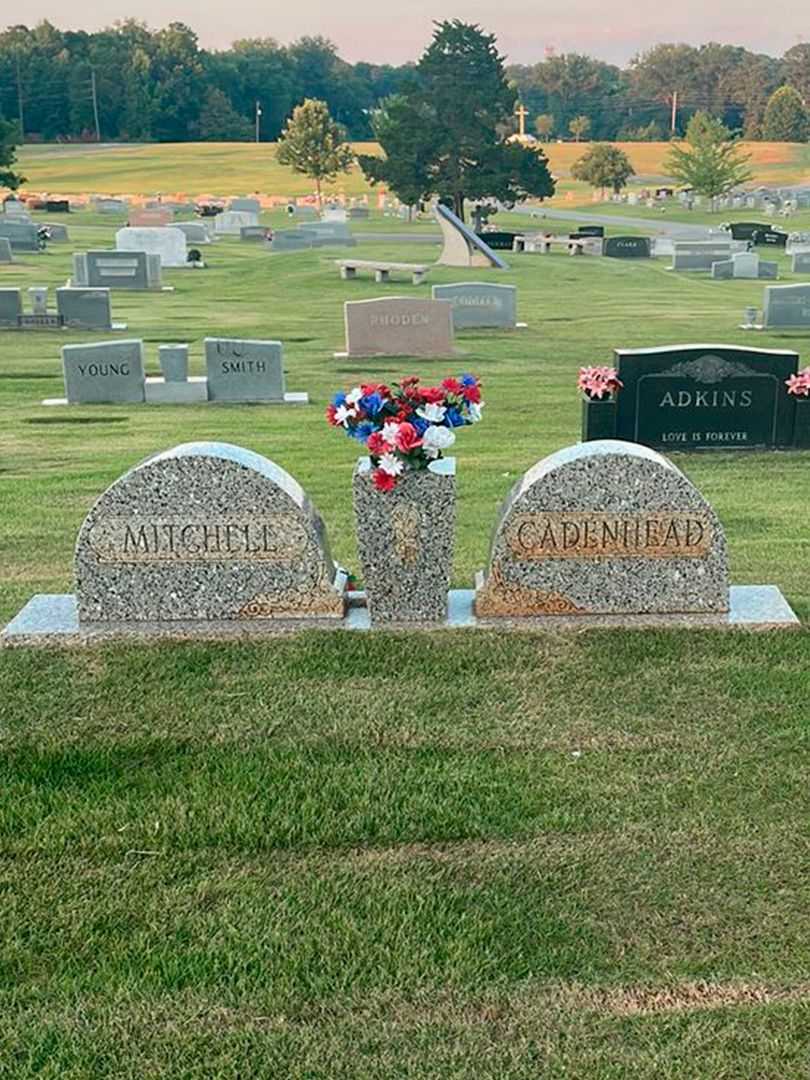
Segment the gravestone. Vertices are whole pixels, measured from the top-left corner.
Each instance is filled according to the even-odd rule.
[[[215,235],[230,235],[239,237],[241,228],[259,225],[258,214],[241,211],[225,211],[214,218],[214,229]]]
[[[161,290],[161,261],[159,255],[143,252],[91,251],[85,253],[74,253],[72,281],[72,285],[124,290]]]
[[[368,207],[352,207],[347,211],[348,220],[367,220],[370,216],[370,212]]]
[[[340,207],[331,206],[324,208],[321,217],[322,222],[346,223],[347,219],[347,214],[346,210]]]
[[[199,624],[234,623],[247,627],[264,619],[342,619],[345,608],[345,576],[331,561],[323,521],[299,484],[281,468],[259,454],[225,443],[188,443],[148,459],[125,474],[97,501],[82,525],[76,544],[75,572],[80,624]]]
[[[616,366],[623,386],[615,400],[616,437],[666,450],[784,448],[794,445],[796,403],[786,390],[785,381],[798,370],[798,355],[793,351],[755,349],[729,345],[682,345],[636,350],[615,350]]]
[[[240,228],[240,240],[244,242],[256,242],[260,243],[265,241],[267,237],[267,227],[260,225],[248,226]]]
[[[778,230],[768,228],[768,229],[757,231],[754,235],[754,243],[758,246],[767,246],[785,249],[789,238],[788,234]]]
[[[764,315],[764,328],[810,328],[810,284],[796,284],[794,285],[770,286],[765,288]]]
[[[185,235],[187,243],[197,245],[211,243],[211,237],[207,228],[203,222],[175,222],[172,227],[180,230]]]
[[[448,300],[426,300],[415,298],[393,298],[349,301],[344,304],[347,356],[391,356],[444,357],[453,356],[453,306]]]
[[[46,200],[45,205],[46,212],[51,213],[70,213],[71,211],[69,200]]]
[[[0,326],[8,328],[16,328],[19,324],[19,319],[23,312],[21,289],[17,288],[0,288]]]
[[[0,237],[8,240],[12,250],[35,252],[39,251],[38,225],[21,221],[0,219]]]
[[[479,579],[475,602],[476,615],[481,618],[583,615],[700,614],[724,615],[729,609],[729,575],[725,535],[717,516],[687,477],[670,462],[649,448],[617,440],[600,440],[566,448],[537,463],[518,481],[503,504],[494,535],[487,574]]]
[[[69,234],[66,226],[59,223],[50,223],[46,226],[48,230],[48,241],[56,243],[69,242]]]
[[[601,225],[580,225],[577,229],[577,234],[581,237],[604,238],[605,234],[605,227]]]
[[[650,258],[652,254],[652,245],[649,237],[637,236],[617,236],[606,238],[602,252],[606,257],[620,259],[643,258]]]
[[[166,208],[157,208],[151,209],[147,208],[130,211],[128,218],[128,225],[131,227],[164,227],[172,223],[174,218],[173,210]]]
[[[792,254],[792,273],[805,273],[810,274],[810,250],[806,251],[797,251]],[[2,254],[0,251],[0,261],[2,261]]]
[[[126,227],[116,232],[116,250],[126,252],[143,252],[159,256],[162,268],[184,268],[188,266],[187,259],[188,255],[186,239],[184,233],[172,227],[151,228],[147,227],[134,228]]]
[[[65,326],[89,329],[112,329],[110,289],[74,287],[62,287],[56,289],[57,311]]]
[[[187,344],[160,344],[159,349],[159,360],[161,369],[165,382],[180,383],[187,383],[188,375],[189,348]]]
[[[261,211],[261,205],[258,199],[252,198],[236,198],[231,200],[228,210],[234,212],[247,212],[255,215],[259,215]]]
[[[68,404],[96,404],[141,403],[145,400],[143,354],[143,343],[139,340],[101,342],[96,344],[67,345],[62,347],[62,356],[66,396]]]
[[[471,328],[491,328],[514,329],[516,325],[517,288],[515,286],[484,283],[465,282],[456,284],[434,285],[432,289],[432,299],[450,301],[452,308],[453,326],[455,330]]]
[[[123,200],[111,198],[99,198],[94,201],[93,208],[98,212],[104,214],[109,214],[126,213],[128,210],[128,203]]]
[[[679,241],[674,242],[674,252],[672,270],[677,271],[705,271],[710,272],[714,263],[730,260],[734,252],[731,241]]]
[[[315,246],[315,236],[302,228],[297,229],[273,230],[271,248],[272,252],[284,252],[308,250]]]
[[[352,236],[346,223],[329,221],[317,223],[305,223],[300,226],[300,230],[311,236],[313,240],[313,246],[355,246],[356,241]]]
[[[7,238],[3,237],[0,237],[0,264],[9,264],[14,262],[11,245]]]
[[[500,269],[509,269],[508,264],[446,206],[437,202],[434,206],[434,214],[442,231],[443,241],[443,250],[436,264],[460,267],[484,267]]]
[[[208,400],[216,402],[283,402],[285,398],[285,387],[282,343],[278,341],[245,340],[217,338],[206,338],[204,343],[208,378]]]
[[[778,264],[760,259],[759,255],[753,252],[739,252],[732,255],[730,259],[718,262],[712,263],[712,278],[716,280],[743,279],[760,279],[775,280],[778,276]]]
[[[766,224],[754,222],[736,222],[731,224],[726,228],[733,240],[740,241],[753,241],[757,232],[766,232],[770,230],[770,226]]]

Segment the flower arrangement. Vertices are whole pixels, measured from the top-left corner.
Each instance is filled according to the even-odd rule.
[[[588,398],[599,400],[613,395],[623,386],[616,369],[608,366],[591,366],[580,368],[578,380],[578,387]]]
[[[791,375],[786,382],[788,393],[798,397],[810,397],[810,367],[807,367],[795,375]]]
[[[407,376],[391,386],[376,383],[362,384],[345,393],[338,393],[326,410],[327,421],[334,427],[342,427],[348,435],[366,446],[374,468],[373,481],[378,490],[391,491],[404,471],[424,470],[456,442],[454,429],[476,423],[482,418],[481,384],[475,376],[466,373],[457,378],[445,378],[439,386],[422,386],[418,376]]]

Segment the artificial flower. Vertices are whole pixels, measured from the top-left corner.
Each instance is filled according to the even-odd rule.
[[[368,437],[366,445],[369,452],[372,456],[378,457],[390,450],[390,447],[379,431],[375,431]]]
[[[807,367],[797,374],[790,376],[786,382],[787,392],[794,396],[810,397],[810,367]]]
[[[399,423],[388,421],[383,425],[381,434],[384,440],[392,447],[396,445],[396,440],[399,427]]]
[[[419,434],[414,426],[408,422],[404,422],[399,424],[395,442],[396,448],[403,453],[407,454],[416,449],[421,445],[421,440]]]
[[[386,492],[392,490],[396,485],[396,477],[385,472],[378,468],[373,471],[372,478],[376,488],[381,491]]]
[[[403,471],[404,466],[402,461],[392,453],[385,453],[380,457],[378,467],[384,472],[392,476],[399,476]]]
[[[439,424],[444,420],[446,411],[445,406],[433,403],[429,403],[419,407],[416,411],[418,416],[426,420],[431,424]]]
[[[442,387],[426,387],[419,390],[422,401],[428,404],[439,404],[444,400],[445,392]]]
[[[422,447],[427,457],[434,459],[438,458],[441,452],[447,449],[454,444],[456,437],[453,431],[448,428],[441,426],[431,425],[425,432],[422,438]]]

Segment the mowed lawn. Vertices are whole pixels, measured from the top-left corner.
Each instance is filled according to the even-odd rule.
[[[192,644],[0,653],[0,1076],[23,1080],[285,1078],[347,1080],[382,1078],[806,1079],[810,1033],[810,810],[807,785],[810,631],[788,633],[650,632],[565,634],[309,632],[260,644]],[[114,317],[147,342],[147,370],[156,374],[159,342],[190,341],[194,372],[202,372],[202,338],[218,334],[283,340],[288,389],[310,391],[310,407],[42,407],[40,400],[61,394],[60,343],[96,339],[84,334],[2,332],[0,350],[0,624],[36,592],[69,591],[74,535],[95,498],[126,469],[153,452],[193,439],[229,440],[269,456],[298,478],[323,514],[337,560],[358,571],[349,488],[357,446],[328,427],[322,414],[334,390],[365,379],[475,371],[485,382],[485,421],[459,434],[456,585],[468,587],[482,565],[501,500],[526,467],[579,437],[577,368],[610,361],[612,348],[699,341],[796,348],[810,364],[810,335],[748,334],[736,329],[745,306],[762,302],[762,284],[667,272],[668,259],[638,263],[525,255],[492,279],[518,285],[523,332],[460,334],[455,361],[336,361],[343,340],[342,301],[386,294],[429,296],[429,286],[341,281],[332,262],[341,249],[277,256],[231,239],[205,249],[209,270],[165,272],[174,294],[113,294]],[[735,583],[777,583],[805,622],[810,618],[810,453],[717,453],[674,458],[713,504],[726,528]],[[110,245],[117,220],[74,214],[70,242],[0,270],[0,287],[65,282],[71,251]],[[356,254],[432,262],[439,249],[409,241],[403,223],[372,221],[370,230],[405,233],[405,239],[366,241]],[[489,273],[440,268],[428,281],[477,280]]]

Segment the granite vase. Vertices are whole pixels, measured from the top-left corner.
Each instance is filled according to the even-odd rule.
[[[801,449],[810,449],[810,397],[796,397],[796,404],[795,435],[795,447]]]
[[[614,395],[601,399],[591,398],[583,393],[582,400],[582,441],[589,441],[603,439],[611,439],[616,437],[617,415],[617,401]]]
[[[403,472],[392,491],[381,492],[374,486],[370,458],[360,458],[353,474],[353,496],[359,552],[371,624],[443,623],[447,616],[448,592],[451,577],[454,543],[456,486],[455,481],[455,458],[439,459],[426,469]]]

